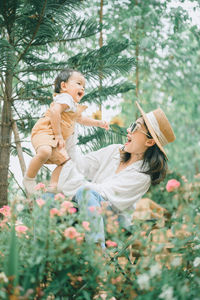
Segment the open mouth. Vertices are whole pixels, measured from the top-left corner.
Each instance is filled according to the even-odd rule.
[[[131,138],[127,136],[127,142],[124,144],[128,144],[131,143],[132,139]]]
[[[81,92],[78,92],[78,96],[81,97],[83,96],[83,92],[79,91]]]

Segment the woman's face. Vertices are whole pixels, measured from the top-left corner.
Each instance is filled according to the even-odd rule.
[[[125,151],[132,154],[144,153],[149,146],[149,142],[153,140],[148,138],[148,134],[146,126],[144,125],[144,121],[142,117],[141,117],[137,119],[135,123],[137,124],[136,128],[135,128],[134,132],[131,132],[131,127],[128,128],[127,131],[128,132],[127,137],[127,141],[125,144],[124,151]]]

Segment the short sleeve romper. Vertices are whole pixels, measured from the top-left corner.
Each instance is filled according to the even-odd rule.
[[[48,145],[52,147],[52,154],[46,164],[53,164],[60,165],[69,159],[69,158],[62,149],[58,149],[57,145],[51,124],[50,117],[50,110],[56,103],[63,104],[67,104],[68,108],[63,112],[61,114],[61,132],[64,140],[66,141],[74,132],[75,123],[77,119],[81,114],[88,106],[78,104],[73,100],[72,96],[66,93],[59,93],[61,94],[56,94],[53,98],[54,101],[50,104],[50,108],[46,112],[42,118],[37,121],[32,130],[31,139],[32,144],[36,152],[37,152],[38,147]]]

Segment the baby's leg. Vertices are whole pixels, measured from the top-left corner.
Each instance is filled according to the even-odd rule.
[[[33,157],[30,163],[27,171],[25,176],[23,180],[23,183],[28,193],[30,194],[34,193],[34,188],[36,184],[35,179],[36,176],[38,172],[43,165],[50,157],[52,153],[52,147],[47,145],[45,146],[41,146],[37,149],[37,153],[36,156]]]
[[[47,145],[45,146],[41,146],[37,149],[37,153],[36,156],[33,157],[30,163],[27,171],[26,174],[29,178],[34,178],[37,174],[40,169],[46,162],[50,157],[52,153],[52,147]]]
[[[53,193],[57,193],[57,186],[61,170],[62,170],[62,166],[70,159],[68,154],[65,148],[60,148],[62,149],[57,148],[53,148],[52,157],[49,159],[52,160],[53,158],[53,162],[58,165],[57,166],[52,173],[50,182],[48,187],[47,188],[48,191]]]
[[[60,175],[61,169],[62,171],[63,164],[58,166],[53,170],[51,177],[50,183],[47,189],[48,189],[49,192],[57,192],[57,188],[58,180]]]

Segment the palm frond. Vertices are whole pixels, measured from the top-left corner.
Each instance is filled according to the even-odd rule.
[[[0,41],[0,54],[1,52],[0,59],[0,69],[2,72],[10,69],[11,70],[12,70],[14,65],[16,62],[16,60],[15,51],[13,47],[6,39],[2,38]]]
[[[26,136],[30,135],[32,129],[38,119],[37,117],[33,118],[32,112],[31,114],[30,112],[26,110],[19,116],[21,116],[20,120],[17,120],[17,125],[19,132],[23,132],[25,135]]]
[[[18,155],[17,148],[13,145],[12,144],[11,151],[11,155],[15,156],[16,157]],[[26,147],[22,147],[22,148],[23,153],[30,154],[28,155],[32,156],[32,153],[30,149]]]
[[[24,81],[22,85],[20,81],[20,83],[16,84],[15,89],[16,95],[15,100],[30,99],[38,99],[36,100],[40,102],[40,99],[45,99],[45,101],[42,101],[42,104],[49,104],[52,100],[52,91],[48,88],[53,86],[50,84],[45,86],[41,86],[41,82],[40,82],[36,80],[30,80],[30,79],[26,82]]]
[[[71,22],[66,24],[66,20],[64,25],[62,25],[62,30],[58,29],[60,28],[60,23],[57,30],[57,27],[56,27],[51,24],[45,23],[47,24],[41,24],[40,29],[35,40],[32,44],[33,48],[35,46],[39,46],[54,43],[63,42],[67,42],[76,40],[92,36],[99,32],[101,28],[97,23],[96,21],[91,19],[89,20],[82,19],[81,21],[79,17],[79,19],[76,19]],[[54,31],[55,32],[50,32],[49,28],[51,27],[48,25],[51,25]]]
[[[123,74],[128,72],[135,64],[135,58],[129,58],[121,56],[121,51],[125,50],[129,46],[128,41],[123,42],[111,41],[111,42],[97,50],[87,51],[87,53],[81,53],[77,55],[70,58],[67,62],[69,66],[80,70],[86,77],[88,79],[92,77],[98,79],[100,75],[104,78],[117,74],[121,73]],[[119,56],[120,53],[120,58]]]
[[[101,89],[97,88],[95,89],[90,93],[84,96],[81,102],[84,103],[82,102],[94,103],[94,102],[98,104],[107,99],[107,97],[112,95],[116,95],[120,93],[125,93],[131,90],[135,89],[135,85],[130,82],[121,82],[123,83],[119,83],[112,86],[102,86]]]
[[[122,128],[116,125],[110,125],[111,129],[108,131],[103,130],[105,129],[97,128],[84,128],[84,136],[80,135],[78,138],[79,141],[78,144],[81,145],[84,152],[93,151],[95,151],[103,147],[107,146],[111,144],[122,144],[125,142],[126,132],[125,128]]]

